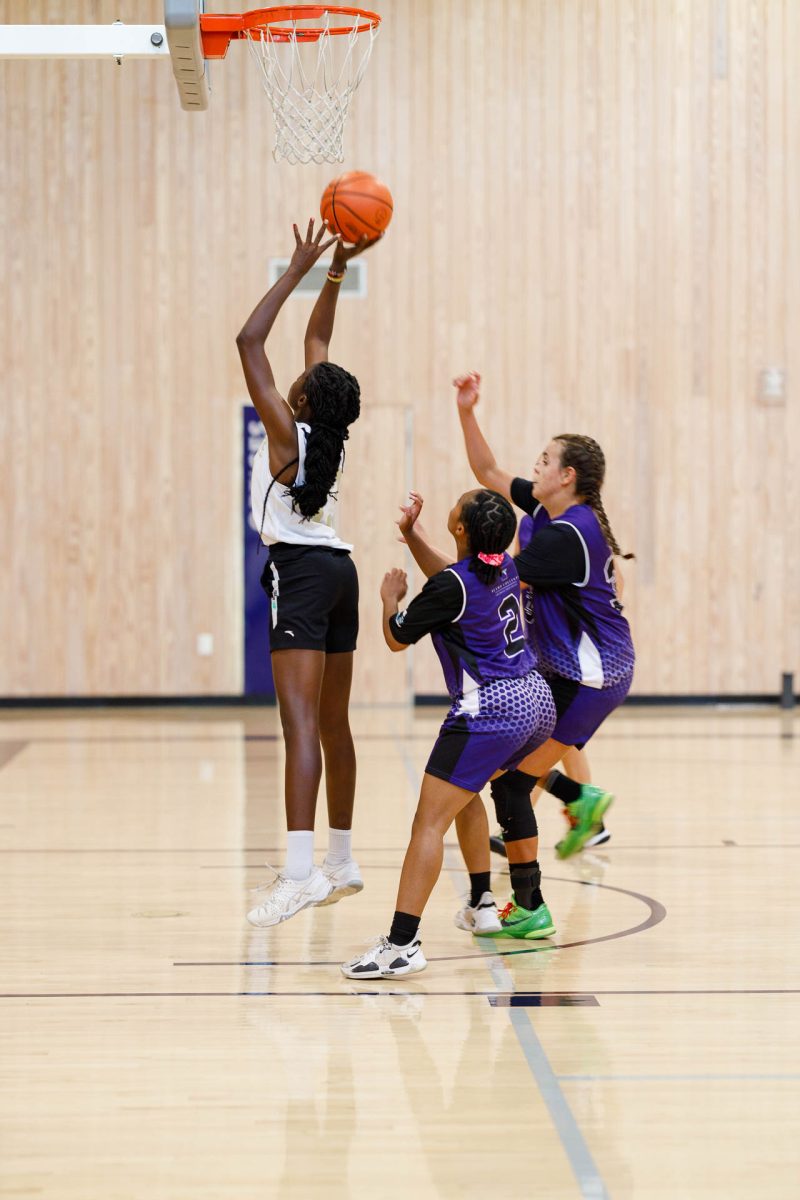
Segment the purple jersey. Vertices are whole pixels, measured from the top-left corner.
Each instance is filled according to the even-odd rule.
[[[520,520],[518,530],[518,541],[520,551],[528,545],[533,535],[534,528],[533,523],[533,518],[530,514],[525,513]]]
[[[391,633],[398,641],[411,645],[429,632],[442,666],[449,695],[454,700],[470,694],[489,682],[524,677],[534,668],[534,662],[523,633],[519,578],[513,559],[506,554],[499,574],[493,584],[482,583],[469,568],[470,559],[463,559],[431,577],[406,610],[390,620]]]
[[[517,562],[521,578],[531,585],[524,594],[527,635],[537,659],[537,667],[546,675],[557,675],[593,688],[607,688],[631,677],[635,659],[629,626],[615,593],[613,556],[594,512],[587,504],[575,504],[552,522],[544,507],[530,501],[530,485],[515,479],[511,497],[522,507],[531,507],[530,526],[520,527],[520,552]]]
[[[533,596],[531,588],[524,588],[522,592],[522,605],[526,638],[538,667],[539,661],[533,633]],[[533,517],[526,512],[520,520],[517,534],[519,551],[523,551],[531,541],[533,534]]]

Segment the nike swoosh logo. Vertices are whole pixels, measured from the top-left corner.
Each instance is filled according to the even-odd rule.
[[[419,947],[415,950],[407,952],[406,956],[408,960],[409,959],[413,957],[413,956],[417,954]]]

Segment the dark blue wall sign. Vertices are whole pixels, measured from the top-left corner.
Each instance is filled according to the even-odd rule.
[[[243,542],[244,596],[244,691],[246,695],[257,695],[273,698],[275,694],[271,670],[269,647],[269,610],[267,598],[260,584],[261,575],[268,560],[268,549],[261,543],[259,535],[253,523],[250,508],[250,483],[253,461],[264,436],[264,429],[253,406],[245,405],[243,410]]]

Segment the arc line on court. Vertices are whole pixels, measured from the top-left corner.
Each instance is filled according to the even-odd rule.
[[[482,952],[428,958],[429,963],[494,959],[539,953],[551,953],[620,939],[640,933],[661,923],[667,915],[664,905],[651,897],[623,888],[610,885],[560,877],[543,876],[545,880],[569,883],[615,892],[632,897],[646,905],[649,911],[646,918],[634,926],[594,938],[579,940],[571,943],[540,945],[510,950],[494,950],[490,953]],[[224,960],[216,961],[197,961],[177,960],[171,965],[179,967],[249,966],[300,967],[328,967],[340,965],[338,960],[270,961],[253,960],[239,961]],[[453,853],[454,847],[448,847],[445,853]],[[453,874],[456,869],[448,867],[448,871]],[[481,942],[488,939],[476,939]]]

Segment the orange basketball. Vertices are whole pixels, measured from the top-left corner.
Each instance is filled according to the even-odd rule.
[[[327,186],[322,197],[320,210],[323,219],[333,232],[340,234],[345,241],[352,243],[358,242],[363,236],[376,237],[388,227],[393,213],[393,200],[388,187],[374,176],[366,172],[352,171],[339,176]]]

